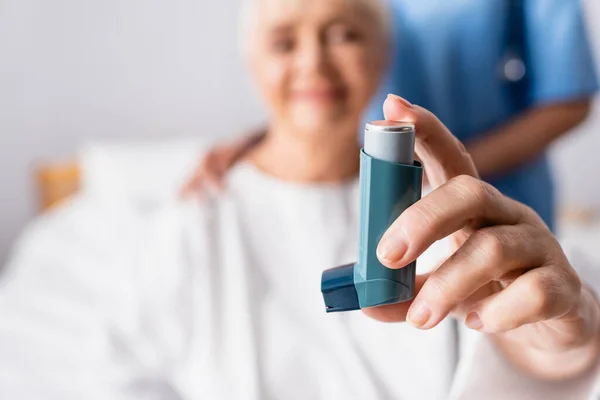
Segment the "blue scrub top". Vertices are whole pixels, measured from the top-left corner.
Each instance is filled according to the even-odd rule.
[[[589,98],[599,87],[583,21],[580,0],[524,0],[523,16],[526,68],[529,85],[518,101],[509,90],[503,69],[509,35],[509,0],[389,0],[393,15],[392,29],[395,41],[390,73],[369,115],[370,119],[381,119],[381,103],[387,93],[396,93],[432,111],[465,143],[504,123],[530,105],[580,98]],[[548,161],[545,155],[505,175],[491,178],[490,182],[505,194],[533,207],[552,228],[554,219],[554,191]]]

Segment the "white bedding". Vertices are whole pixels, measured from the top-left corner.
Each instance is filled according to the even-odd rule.
[[[103,185],[88,184],[88,190],[59,209],[33,222],[17,244],[0,288],[0,399],[20,400],[89,399],[157,400],[226,399],[377,399],[434,400],[443,398],[468,400],[495,399],[587,399],[596,371],[572,383],[548,384],[529,379],[510,368],[483,335],[460,328],[461,347],[457,347],[450,320],[428,333],[419,332],[403,324],[387,325],[370,321],[360,313],[325,315],[318,290],[320,270],[353,260],[356,246],[356,184],[333,188],[302,187],[270,180],[243,166],[232,173],[228,193],[211,206],[177,202],[175,182],[156,197],[147,189],[160,184],[149,178],[137,191],[126,185],[120,187],[122,199],[97,194]],[[125,164],[116,167],[104,181],[107,186],[127,175]],[[183,161],[172,175],[176,180],[190,173]],[[421,267],[437,258],[434,253],[421,261]],[[461,352],[458,366],[454,356]]]

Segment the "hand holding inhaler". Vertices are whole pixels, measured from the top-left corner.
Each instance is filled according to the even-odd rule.
[[[414,261],[437,240],[450,236],[454,253],[430,274],[415,277],[414,291],[405,298],[382,306],[360,306],[369,317],[388,322],[407,321],[421,329],[432,329],[451,313],[464,318],[467,327],[496,335],[500,339],[532,344],[540,350],[563,351],[585,348],[586,354],[595,355],[588,346],[597,346],[600,321],[600,307],[590,291],[582,285],[577,274],[571,266],[558,242],[537,214],[528,207],[509,198],[479,179],[474,164],[463,146],[432,113],[391,94],[383,105],[386,120],[414,124],[416,129],[415,151],[427,171],[433,192],[404,210],[385,232],[376,246],[377,260],[392,272],[414,267]],[[328,284],[326,270],[323,283]],[[361,169],[361,181],[366,172]],[[361,221],[368,216],[361,215]]]

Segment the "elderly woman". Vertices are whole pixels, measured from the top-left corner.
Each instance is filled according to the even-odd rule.
[[[455,253],[435,270],[419,279],[420,292],[411,304],[386,306],[363,313],[325,315],[318,288],[323,269],[353,261],[356,255],[358,150],[355,138],[361,115],[375,89],[385,63],[386,21],[379,3],[371,0],[253,0],[246,11],[246,59],[271,113],[267,137],[228,174],[227,191],[199,203],[193,200],[172,204],[140,222],[120,208],[82,197],[48,218],[57,222],[30,228],[14,254],[0,299],[0,399],[375,399],[510,398],[577,398],[590,390],[590,372],[598,359],[599,305],[581,281],[550,232],[534,213],[478,180],[471,160],[461,145],[431,113],[391,95],[384,106],[388,119],[414,122],[417,128],[417,151],[434,186],[440,187],[403,214],[382,239],[379,255],[383,263],[394,269],[419,256],[434,242],[450,234]],[[423,332],[408,324],[384,324],[378,321],[405,321],[428,332]],[[448,317],[450,313],[461,317],[460,328]]]

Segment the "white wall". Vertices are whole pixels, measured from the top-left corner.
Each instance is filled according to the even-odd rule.
[[[72,157],[81,142],[92,138],[185,135],[231,135],[260,121],[262,114],[249,87],[237,54],[237,0],[0,0],[0,264],[10,242],[36,209],[36,199],[31,172],[37,161]],[[570,166],[559,171],[561,185],[568,189],[567,201],[600,203],[600,181],[592,171],[600,171],[600,121],[597,115],[594,123],[587,126],[586,133],[565,141],[556,147],[555,157],[559,164]],[[600,1],[587,0],[596,40],[595,46],[600,56]]]
[[[72,157],[81,142],[91,138],[190,135],[231,135],[261,120],[260,109],[249,86],[237,53],[237,0],[0,0],[0,264],[11,239],[36,210],[36,197],[31,173],[35,162]]]
[[[553,159],[555,175],[558,183],[559,195],[561,202],[569,205],[586,207],[593,206],[600,208],[600,98],[596,98],[594,111],[588,121],[570,135],[559,141],[554,145],[551,154]],[[588,28],[596,56],[596,64],[600,69],[600,0],[585,0],[588,22]]]

